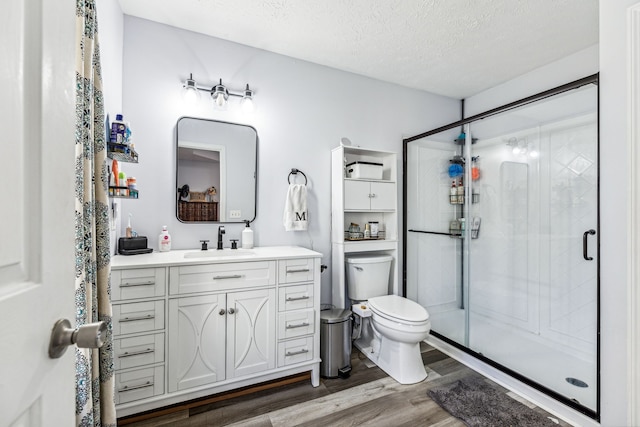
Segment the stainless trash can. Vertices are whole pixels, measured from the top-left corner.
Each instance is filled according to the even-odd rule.
[[[340,377],[345,378],[349,376],[351,369],[350,361],[351,351],[352,312],[347,309],[334,309],[330,310],[323,310],[320,314],[320,350],[321,356],[320,375],[324,377],[331,378]]]

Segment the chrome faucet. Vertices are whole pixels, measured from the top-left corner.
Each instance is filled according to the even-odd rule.
[[[217,247],[218,250],[222,250],[223,248],[223,240],[222,235],[226,233],[225,232],[224,226],[219,226],[218,230]]]

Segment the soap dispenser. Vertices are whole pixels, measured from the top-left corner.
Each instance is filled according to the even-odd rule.
[[[250,227],[250,222],[249,220],[245,220],[246,227],[245,228],[242,233],[242,248],[245,249],[252,249],[254,245],[254,235],[253,231]]]

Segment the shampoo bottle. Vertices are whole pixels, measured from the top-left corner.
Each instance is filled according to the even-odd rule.
[[[254,245],[254,238],[253,231],[250,227],[250,222],[251,221],[247,220],[245,222],[246,226],[242,233],[242,248],[245,249],[252,249]]]
[[[171,238],[167,230],[167,226],[166,225],[162,227],[162,231],[160,235],[159,236],[159,251],[161,252],[165,252],[170,251],[171,247]]]

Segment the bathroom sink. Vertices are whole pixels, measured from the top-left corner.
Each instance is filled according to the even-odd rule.
[[[225,257],[223,258],[232,257],[239,257],[255,255],[255,252],[250,250],[244,249],[224,249],[222,250],[210,249],[205,251],[199,250],[188,252],[184,254],[184,258],[212,258]]]

